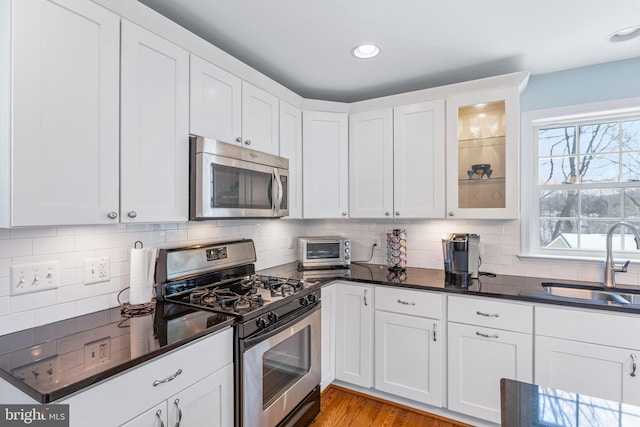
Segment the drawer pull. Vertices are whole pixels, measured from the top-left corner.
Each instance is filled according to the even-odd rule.
[[[178,419],[175,425],[175,427],[180,427],[180,425],[182,417],[182,412],[178,402],[180,402],[178,398],[177,397],[174,401],[174,404],[178,412]]]
[[[160,425],[160,427],[164,427],[164,423],[161,416],[162,412],[161,410],[158,410],[155,415],[159,421]]]
[[[476,332],[476,335],[481,337],[488,338],[492,338],[496,339],[500,337],[499,336],[498,334],[488,335],[490,334],[485,334],[480,332]]]
[[[497,313],[486,313],[479,311],[477,311],[476,314],[480,316],[489,317],[495,317],[495,318],[499,317],[499,314]]]
[[[637,367],[637,363],[636,361],[637,357],[635,354],[631,354],[632,364],[632,371],[630,374],[631,377],[635,377],[636,375]]]
[[[397,302],[404,305],[412,305],[412,306],[416,305],[416,302],[411,302],[405,301],[398,299]]]
[[[182,373],[182,369],[178,369],[178,371],[176,371],[176,373],[164,379],[160,380],[156,380],[152,383],[154,387],[159,385],[173,380]]]

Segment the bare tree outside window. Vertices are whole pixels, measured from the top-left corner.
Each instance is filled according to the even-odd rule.
[[[610,225],[619,220],[640,220],[640,118],[628,118],[592,123],[574,123],[538,128],[538,187],[539,193],[540,247],[603,250],[605,233]],[[621,234],[613,241],[616,249],[635,248],[633,242],[625,241],[631,238]]]

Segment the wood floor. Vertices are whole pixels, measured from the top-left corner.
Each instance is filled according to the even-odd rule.
[[[467,424],[461,423],[390,402],[373,397],[364,395],[335,385],[331,385],[322,393],[321,411],[311,427],[341,427],[345,426],[352,427],[388,426],[399,427],[453,427],[470,426]]]

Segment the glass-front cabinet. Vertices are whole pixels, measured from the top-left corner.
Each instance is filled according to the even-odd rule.
[[[519,213],[518,190],[519,105],[519,89],[515,87],[487,92],[479,92],[447,99],[447,214],[449,218],[489,218],[502,219],[517,218]]]

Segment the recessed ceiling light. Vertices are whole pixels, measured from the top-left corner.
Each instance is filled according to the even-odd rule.
[[[371,44],[363,44],[353,49],[353,55],[359,58],[363,58],[364,59],[368,58],[372,58],[376,56],[380,53],[380,49],[378,46]]]
[[[613,42],[617,42],[626,41],[640,36],[640,25],[636,25],[619,30],[615,32],[609,36],[609,41]]]

